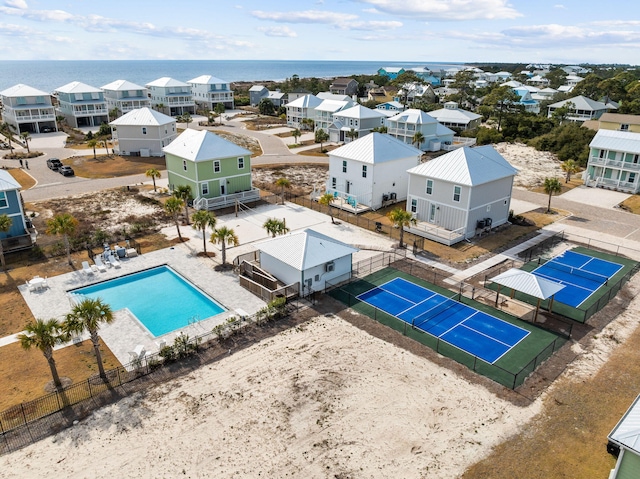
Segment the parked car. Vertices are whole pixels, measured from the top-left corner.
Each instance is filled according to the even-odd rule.
[[[44,127],[40,129],[41,134],[42,133],[49,133],[54,131],[55,130],[51,127]]]
[[[47,160],[47,165],[50,169],[54,171],[58,171],[60,167],[63,167],[62,163],[59,159],[55,158],[52,158]]]
[[[64,166],[62,166],[58,168],[58,172],[64,176],[74,176],[74,170],[71,168],[73,167],[62,165]]]

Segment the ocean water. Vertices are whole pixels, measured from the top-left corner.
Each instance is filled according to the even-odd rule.
[[[413,62],[360,61],[340,61],[228,60],[151,60],[143,61],[131,60],[129,61],[0,61],[0,91],[20,83],[50,92],[72,81],[79,81],[98,88],[115,80],[124,79],[143,86],[148,83],[162,77],[171,77],[185,82],[200,75],[212,75],[229,82],[240,81],[282,81],[296,74],[301,78],[346,76],[354,74],[375,74],[380,67],[425,67],[436,70],[462,65],[456,64]]]

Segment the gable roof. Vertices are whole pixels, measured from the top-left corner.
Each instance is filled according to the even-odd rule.
[[[464,147],[460,148],[410,169],[409,173],[467,186],[474,186],[516,175],[518,170],[512,166],[490,145],[478,147]]]
[[[389,135],[377,132],[373,132],[332,151],[329,153],[330,157],[336,157],[343,158],[370,164],[375,164],[413,157],[418,161],[424,152]]]
[[[218,78],[211,75],[202,75],[188,81],[189,84],[227,84],[228,82],[224,80]]]
[[[444,108],[428,112],[429,114],[439,122],[450,123],[462,123],[466,124],[481,117],[481,115],[472,112],[457,108]]]
[[[102,90],[120,91],[141,90],[145,90],[145,87],[141,86],[129,81],[125,80],[117,80],[101,87]]]
[[[346,77],[340,77],[334,79],[331,85],[331,87],[344,87],[348,86],[351,82],[357,82],[355,79]]]
[[[44,96],[48,96],[49,94],[45,92],[30,86],[22,84],[18,84],[4,90],[0,92],[0,95],[7,97],[17,97]]]
[[[312,94],[308,94],[298,98],[289,103],[285,105],[286,107],[307,108],[314,108],[321,104],[322,100]]]
[[[205,130],[186,129],[171,143],[167,146],[163,148],[163,151],[181,158],[196,162],[235,157],[246,156],[251,154],[251,152],[215,134]]]
[[[325,99],[315,108],[317,111],[321,111],[332,112],[334,113],[350,107],[354,103],[349,100],[335,100]]]
[[[74,81],[55,89],[54,92],[67,93],[100,93],[103,91],[100,89],[78,81]]]
[[[345,101],[352,101],[352,100],[351,96],[347,95],[340,94],[336,94],[329,92],[319,92],[316,96],[322,100]]]
[[[17,190],[21,189],[21,186],[9,172],[5,170],[0,170],[0,191],[8,191]]]
[[[151,86],[158,87],[175,87],[179,86],[184,87],[190,86],[186,83],[169,77],[162,77],[158,79],[151,82],[146,85],[147,87]]]
[[[621,419],[608,436],[608,439],[619,445],[629,449],[640,455],[640,396],[638,396]]]
[[[378,118],[385,117],[385,115],[379,111],[373,110],[359,104],[357,105],[346,109],[339,112],[335,114],[335,116],[347,118],[362,119]]]
[[[110,122],[109,125],[120,126],[158,126],[177,122],[174,118],[147,107],[142,108],[133,110],[118,118]]]
[[[573,109],[578,110],[585,110],[589,111],[604,110],[608,106],[601,102],[593,100],[584,96],[580,95],[562,101],[551,104],[549,107],[554,108],[559,108],[570,102],[575,105]]]
[[[310,229],[303,230],[274,238],[256,244],[261,251],[301,271],[356,253],[358,249]]]
[[[407,123],[416,124],[432,124],[437,122],[437,120],[425,112],[421,110],[415,109],[408,109],[388,119],[390,121],[403,122]]]
[[[594,148],[608,150],[638,154],[640,154],[640,133],[613,130],[599,129],[590,144],[590,148]]]

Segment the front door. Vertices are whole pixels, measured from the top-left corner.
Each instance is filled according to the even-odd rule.
[[[432,203],[431,202],[429,209],[429,217],[428,221],[431,223],[435,223],[436,209],[436,205]]]
[[[220,184],[220,195],[223,196],[226,194],[226,190],[224,182]]]

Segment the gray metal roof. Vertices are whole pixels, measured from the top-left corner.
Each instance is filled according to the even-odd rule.
[[[301,271],[350,255],[358,251],[358,249],[310,229],[306,229],[286,235],[276,237],[257,244],[259,250]]]
[[[18,84],[4,90],[0,92],[0,95],[7,97],[20,97],[43,96],[48,96],[49,94],[43,91],[27,85],[22,84]]]
[[[55,92],[68,93],[99,93],[103,91],[98,88],[89,85],[78,81],[74,81],[62,86],[55,89]]]
[[[146,85],[147,87],[151,86],[160,87],[186,87],[190,86],[186,83],[169,77],[162,77],[158,79],[151,82]]]
[[[611,130],[606,130],[600,129],[595,135],[589,146],[593,148],[638,154],[640,154],[640,133]]]
[[[154,110],[148,107],[137,109],[131,111],[109,123],[110,125],[119,126],[158,126],[167,124],[176,123],[176,120],[170,116]]]
[[[570,102],[574,104],[573,110],[578,110],[593,111],[604,110],[608,106],[601,102],[593,100],[587,97],[581,95],[552,104],[548,106],[554,108],[559,108],[564,106]]]
[[[427,162],[421,164],[408,170],[408,173],[449,182],[461,185],[474,186],[490,182],[517,174],[517,169],[512,166],[490,145],[472,148],[466,147],[460,148]]]
[[[314,95],[310,94],[309,95],[305,95],[296,99],[288,103],[284,106],[290,107],[303,108],[315,108],[322,103],[323,100],[320,99]]]
[[[408,109],[390,118],[389,121],[394,122],[398,122],[414,124],[432,124],[437,122],[437,120],[429,115],[425,112],[421,110],[415,109]]]
[[[542,299],[547,299],[566,287],[559,283],[539,277],[529,272],[513,268],[493,278],[490,278],[491,281],[501,285],[530,295]]]
[[[361,119],[380,118],[386,116],[377,110],[373,110],[358,104],[358,105],[342,110],[334,116],[347,118]]]
[[[145,90],[146,88],[129,81],[125,80],[117,80],[101,87],[102,90],[117,91],[126,91],[141,90]]]
[[[638,396],[625,414],[611,432],[608,437],[608,439],[621,446],[640,454],[640,396]]]
[[[411,157],[416,157],[416,165],[422,155],[422,151],[395,138],[389,135],[376,132],[373,132],[332,151],[329,153],[330,157],[336,157],[358,161],[363,163],[374,164],[403,159]]]
[[[7,191],[18,190],[22,187],[9,172],[5,170],[0,170],[0,191]]]
[[[190,84],[226,84],[230,82],[228,82],[219,78],[209,75],[202,75],[187,81]]]
[[[162,149],[166,153],[172,154],[178,157],[196,162],[250,155],[251,152],[215,134],[205,130],[186,129],[171,143]]]

